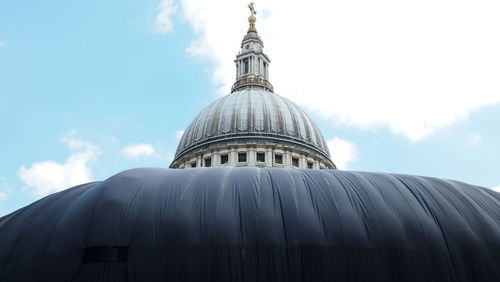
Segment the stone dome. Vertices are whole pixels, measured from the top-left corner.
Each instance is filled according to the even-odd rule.
[[[236,57],[235,63],[236,69],[236,80],[231,89],[231,94],[217,100],[202,110],[187,128],[178,146],[171,168],[189,168],[201,166],[207,167],[216,166],[245,166],[318,169],[335,169],[336,165],[332,161],[324,138],[315,123],[294,103],[274,93],[274,89],[269,80],[269,69],[270,59],[263,51],[264,45],[255,28],[255,11],[252,3],[249,7],[252,13],[249,19],[249,28],[241,44],[241,48]]]
[[[316,125],[302,109],[289,100],[269,91],[251,89],[234,92],[213,102],[201,111],[184,132],[177,149],[174,162],[192,151],[208,145],[229,140],[243,139],[247,142],[251,140],[284,142],[310,150],[330,160],[330,155],[324,137]]]

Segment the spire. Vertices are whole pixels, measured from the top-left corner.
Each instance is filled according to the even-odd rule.
[[[247,33],[243,39],[240,50],[236,57],[236,82],[233,84],[231,92],[234,92],[245,89],[258,89],[273,92],[273,87],[269,81],[269,66],[270,60],[267,55],[263,53],[263,43],[257,32],[255,24],[257,12],[254,7],[254,3],[253,2],[248,5],[251,14],[248,19],[249,25]]]
[[[250,10],[251,14],[248,19],[249,23],[249,27],[248,31],[256,31],[255,22],[256,22],[256,18],[255,16],[257,13],[254,7],[254,3],[252,1],[248,6]]]

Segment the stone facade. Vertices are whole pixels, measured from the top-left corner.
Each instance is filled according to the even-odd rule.
[[[311,151],[300,147],[274,143],[255,143],[241,144],[235,143],[221,144],[212,146],[194,151],[170,165],[174,168],[209,167],[216,166],[230,166],[237,167],[242,166],[265,167],[299,168],[320,169],[335,169],[334,165],[330,160]]]

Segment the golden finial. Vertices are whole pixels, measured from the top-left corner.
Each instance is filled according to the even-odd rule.
[[[256,22],[256,18],[255,16],[257,13],[254,7],[254,2],[251,2],[248,6],[250,10],[251,14],[249,18],[248,17],[249,25],[249,31],[256,31],[255,22]]]

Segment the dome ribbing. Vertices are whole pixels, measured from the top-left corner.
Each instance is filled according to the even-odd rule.
[[[186,129],[177,149],[174,161],[193,150],[214,143],[238,139],[248,139],[276,141],[293,143],[294,145],[301,146],[325,157],[330,159],[330,155],[324,138],[319,129],[303,110],[289,100],[271,92],[259,90],[241,90],[221,98],[204,108]]]

